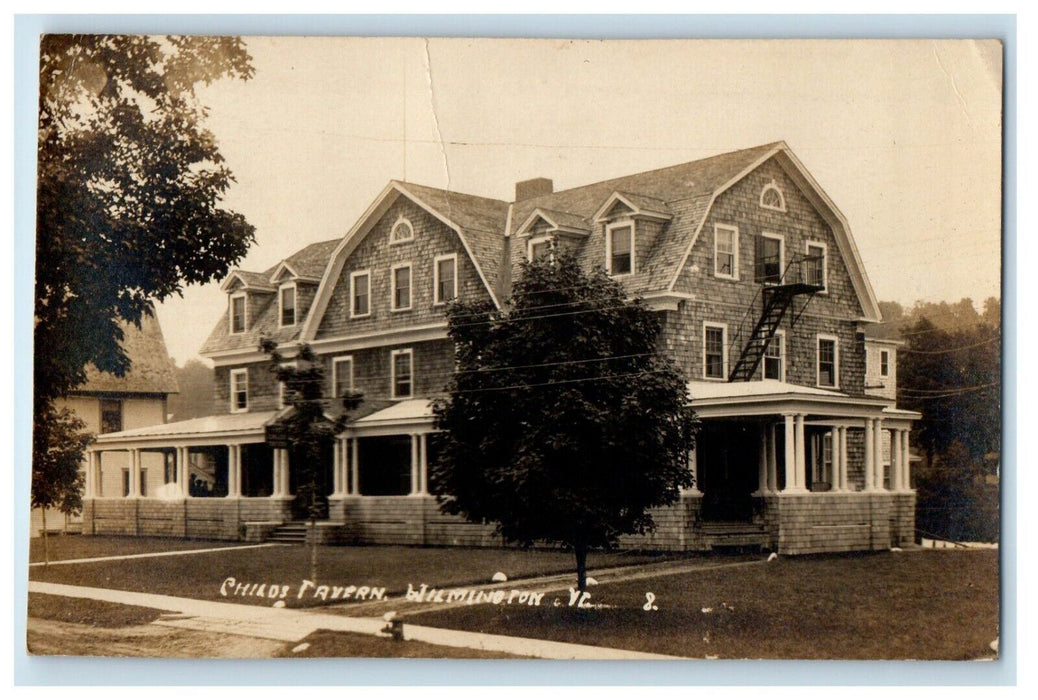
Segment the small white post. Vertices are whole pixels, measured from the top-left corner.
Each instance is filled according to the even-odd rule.
[[[796,414],[795,419],[796,461],[796,490],[801,491],[807,490],[806,469],[806,456],[804,426],[804,414]]]
[[[864,461],[865,491],[870,492],[875,491],[875,470],[874,466],[875,460],[874,453],[875,443],[873,435],[873,430],[874,426],[873,419],[867,418],[864,423],[865,432],[864,439]]]
[[[797,459],[796,450],[796,434],[794,417],[791,413],[784,415],[785,440],[784,441],[784,459],[785,483],[783,491],[787,492],[796,491],[796,463]]]
[[[885,490],[884,481],[884,472],[883,453],[882,446],[883,442],[882,437],[883,437],[882,420],[876,418],[874,432],[873,432],[875,443],[873,453],[875,461],[875,470],[876,474],[874,483],[876,490]]]
[[[354,437],[351,441],[351,495],[360,495],[359,486],[359,451],[358,438]]]

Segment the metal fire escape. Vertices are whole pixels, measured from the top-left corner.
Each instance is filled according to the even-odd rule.
[[[795,298],[802,295],[812,296],[823,289],[825,283],[824,256],[795,256],[782,270],[779,256],[766,257],[758,255],[756,267],[756,281],[762,284],[758,294],[762,301],[761,313],[729,374],[728,382],[751,380],[762,361],[769,345]],[[747,311],[747,317],[756,306],[756,296]],[[806,303],[797,316],[806,308]]]

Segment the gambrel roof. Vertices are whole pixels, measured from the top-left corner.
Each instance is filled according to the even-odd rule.
[[[235,270],[222,287],[229,291],[236,283],[250,290],[276,291],[272,274],[287,271],[298,278],[321,280],[303,325],[288,329],[278,329],[275,301],[259,302],[246,333],[229,337],[225,312],[202,351],[206,353],[257,345],[262,334],[283,342],[296,339],[313,340],[346,259],[382,217],[400,197],[407,198],[455,231],[494,304],[501,305],[510,284],[509,238],[526,230],[540,218],[556,229],[592,233],[595,220],[608,216],[615,206],[634,216],[657,221],[664,227],[645,256],[640,259],[635,273],[624,278],[624,285],[632,295],[661,296],[677,294],[675,286],[716,198],[766,162],[774,160],[830,226],[863,312],[863,320],[880,321],[878,304],[853,241],[847,221],[784,142],[777,142],[555,192],[513,203],[399,181],[391,181],[344,237],[307,246],[264,274]]]

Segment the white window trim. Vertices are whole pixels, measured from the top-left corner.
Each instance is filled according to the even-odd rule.
[[[244,292],[230,294],[229,301],[228,312],[229,332],[233,335],[240,335],[245,333],[248,328],[248,295]],[[243,299],[243,326],[241,331],[234,331],[234,301],[239,298]]]
[[[810,247],[816,247],[821,248],[823,253],[822,276],[823,287],[817,294],[828,294],[828,247],[825,242],[813,240],[807,240],[805,243],[805,256],[810,256]]]
[[[702,325],[702,376],[705,381],[717,381],[722,382],[728,380],[728,338],[727,334],[728,326],[724,323],[720,323],[704,321]],[[722,377],[708,377],[707,372],[707,329],[722,329]]]
[[[782,212],[786,212],[787,211],[785,198],[783,193],[774,180],[772,180],[764,186],[761,191],[759,201],[759,206],[765,209]],[[764,202],[765,195],[769,190],[773,190],[779,195],[780,205],[776,206],[769,205]]]
[[[349,362],[349,390],[354,391],[354,361],[352,355],[345,355],[332,358],[332,372],[331,377],[332,383],[330,392],[333,398],[340,398],[336,393],[336,388],[339,382],[339,368],[341,364]]]
[[[284,392],[285,388],[284,382],[279,380],[278,383],[278,404],[279,410],[286,407]],[[284,362],[280,364],[280,367],[289,367],[298,368],[298,361],[294,360],[292,361]]]
[[[829,389],[840,389],[840,346],[838,336],[827,334],[818,334],[816,337],[816,386],[820,388]],[[826,385],[821,383],[821,377],[820,346],[822,341],[832,341],[834,344],[834,385]]]
[[[390,245],[397,245],[405,243],[413,242],[415,238],[414,228],[411,222],[405,216],[399,216],[390,229]],[[394,239],[394,233],[401,224],[405,225],[409,233],[408,237],[404,238]]]
[[[363,270],[358,270],[350,273],[350,292],[348,301],[350,318],[365,318],[370,316],[372,311],[372,278],[370,268]],[[367,285],[368,309],[366,313],[358,314],[354,312],[354,305],[356,290],[356,277],[367,276]]]
[[[739,280],[739,230],[737,226],[722,224],[714,224],[714,254],[713,258],[714,276],[722,279]],[[718,259],[718,232],[723,230],[732,233],[732,275],[719,272]]]
[[[781,234],[766,231],[761,234],[762,238],[766,238],[780,241],[779,268],[779,280],[778,284],[781,284],[782,277],[785,271],[786,264],[785,257],[785,236]]]
[[[413,310],[414,302],[414,281],[413,266],[411,262],[395,264],[391,267],[390,284],[390,306],[392,312],[400,312]],[[396,277],[397,271],[405,268],[409,270],[409,283],[408,306],[404,307],[398,307],[395,305],[396,301]]]
[[[887,378],[890,376],[890,354],[889,350],[880,350],[879,353],[878,372],[880,377]],[[884,371],[884,364],[886,365],[886,371]],[[884,363],[884,355],[886,358],[886,362]]]
[[[458,271],[458,257],[456,253],[452,254],[436,256],[433,263],[434,299],[433,306],[442,306],[448,303],[444,300],[440,299],[440,279],[439,268],[441,262],[449,260],[453,262],[454,273],[453,278],[453,296],[452,300],[457,299],[459,294]]]
[[[634,274],[637,270],[636,263],[636,227],[634,219],[626,219],[607,224],[606,229],[606,268],[609,274],[618,277],[622,277]],[[621,228],[629,228],[631,233],[631,270],[627,273],[614,273],[612,269],[612,234],[614,230]]]
[[[391,395],[392,399],[409,399],[414,397],[415,381],[415,369],[412,348],[391,350],[390,366],[391,384]],[[396,395],[397,380],[396,373],[396,360],[397,356],[406,354],[409,358],[410,372],[411,377],[410,384],[410,393],[407,395]]]
[[[553,253],[553,236],[549,234],[530,238],[527,242],[527,262],[533,262],[533,250],[534,246],[543,243],[549,243],[549,259]]]
[[[778,382],[786,382],[786,362],[787,356],[785,340],[786,340],[786,335],[784,330],[777,330],[774,336],[769,344],[769,348],[773,346],[777,341],[780,352],[780,369]],[[761,370],[761,380],[765,380],[765,367],[767,360],[766,353],[762,359]]]
[[[244,368],[230,370],[229,376],[230,402],[230,413],[243,413],[248,412],[250,399],[249,394],[249,383],[248,370]],[[244,377],[244,383],[246,399],[246,404],[244,408],[238,408],[236,405],[236,377]]]
[[[280,285],[278,289],[278,328],[287,328],[294,327],[298,324],[299,318],[299,301],[298,288],[296,282],[287,282]],[[283,324],[283,291],[289,288],[293,289],[295,306],[293,312],[293,324]]]

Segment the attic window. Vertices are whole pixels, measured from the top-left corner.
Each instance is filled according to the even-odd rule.
[[[414,240],[414,232],[412,224],[405,218],[401,217],[394,225],[391,231],[390,238],[390,242],[395,244]]]
[[[760,196],[760,207],[782,212],[786,212],[786,206],[784,196],[773,179],[762,190]]]
[[[246,293],[231,295],[229,312],[230,318],[230,333],[237,334],[243,333],[246,329]]]
[[[630,221],[620,224],[612,224],[607,227],[607,263],[610,274],[615,275],[626,275],[634,272],[634,225]]]
[[[279,294],[279,306],[280,310],[279,319],[280,327],[294,326],[296,322],[296,286],[294,283],[289,283],[280,287]]]

